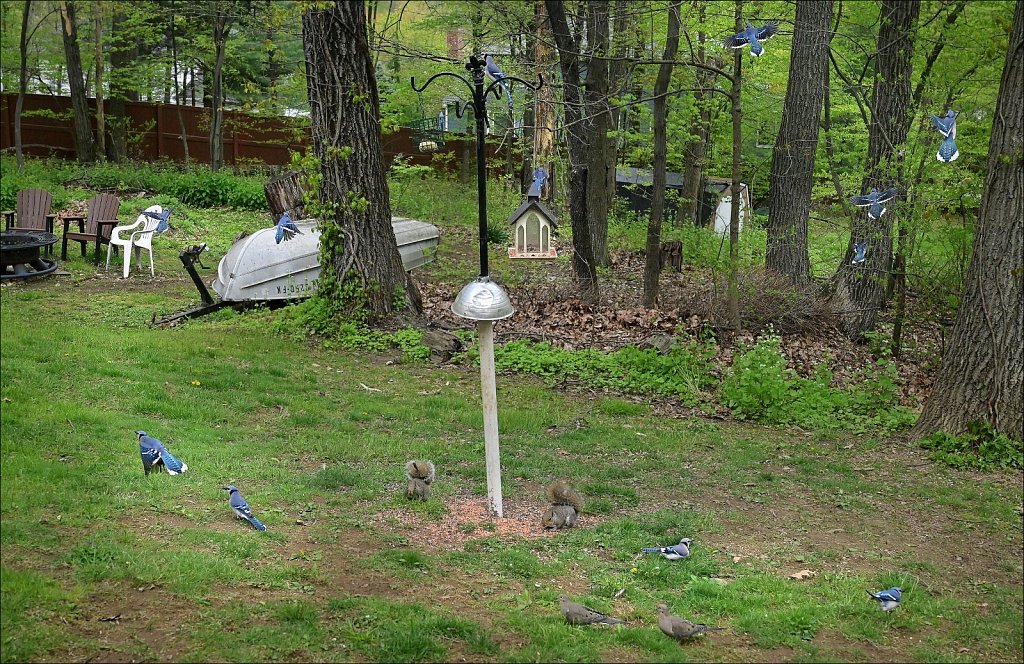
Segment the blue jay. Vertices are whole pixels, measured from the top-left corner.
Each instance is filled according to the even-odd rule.
[[[486,69],[487,73],[505,89],[509,105],[512,106],[512,98],[509,84],[504,80],[506,76],[495,63],[491,55],[487,54],[485,58]]]
[[[863,263],[866,259],[867,242],[854,242],[854,255],[850,264],[857,265]]]
[[[538,167],[534,172],[533,181],[527,193],[528,199],[533,198],[539,198],[541,195],[543,186],[547,178],[547,173],[543,167]]]
[[[870,193],[865,195],[854,196],[849,199],[855,206],[862,207],[869,207],[868,214],[869,219],[874,220],[880,219],[882,215],[886,212],[886,208],[882,204],[894,198],[897,192],[897,188],[890,188],[878,193],[878,189],[872,188]]]
[[[140,452],[146,476],[157,466],[163,466],[169,474],[176,475],[184,472],[188,469],[187,465],[169,453],[161,441],[148,435],[144,430],[135,431],[139,437]]]
[[[236,516],[249,522],[256,530],[263,531],[267,530],[266,526],[254,516],[249,505],[239,492],[238,488],[233,485],[222,487],[229,492],[230,498],[229,502]]]
[[[728,36],[725,40],[725,45],[730,48],[741,48],[749,43],[752,57],[759,57],[766,51],[760,43],[778,34],[779,22],[773,21],[755,29],[748,21],[746,27],[742,32]]]
[[[142,214],[151,218],[160,220],[155,230],[157,233],[165,233],[169,228],[169,218],[172,212],[172,208],[166,208],[161,212],[157,213],[144,211]]]
[[[955,142],[956,132],[956,118],[958,114],[950,109],[944,117],[930,116],[930,119],[944,139],[938,151],[936,156],[938,160],[944,163],[949,163],[955,160],[959,157],[959,152]]]
[[[689,546],[692,541],[692,538],[682,538],[678,544],[664,547],[646,547],[641,550],[646,553],[658,553],[668,560],[672,561],[684,559],[690,556],[690,551]]]
[[[897,608],[900,604],[902,596],[902,589],[899,587],[894,587],[875,593],[868,591],[866,592],[880,602],[880,608],[887,612]]]
[[[296,234],[302,233],[286,211],[276,224],[276,231],[275,240],[278,245],[284,240],[289,240]]]

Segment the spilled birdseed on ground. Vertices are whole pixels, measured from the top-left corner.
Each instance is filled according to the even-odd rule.
[[[381,511],[372,518],[381,527],[394,530],[407,538],[410,544],[424,549],[447,550],[461,550],[467,542],[492,536],[506,541],[518,538],[532,539],[557,536],[560,531],[544,530],[541,524],[541,518],[545,505],[535,500],[519,498],[505,499],[503,503],[503,517],[499,518],[488,515],[488,498],[480,496],[455,496],[444,501],[447,513],[438,519],[415,513],[410,509],[402,507]],[[594,518],[582,514],[576,527],[584,526]]]

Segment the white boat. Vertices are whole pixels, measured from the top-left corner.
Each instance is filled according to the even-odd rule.
[[[218,274],[212,285],[224,302],[236,302],[286,300],[308,297],[315,291],[320,270],[319,257],[319,243],[320,233],[315,219],[306,219],[295,222],[301,232],[277,245],[275,227],[261,229],[233,244],[218,265]],[[431,261],[435,255],[440,236],[437,226],[408,218],[392,217],[392,224],[405,271],[409,271]]]

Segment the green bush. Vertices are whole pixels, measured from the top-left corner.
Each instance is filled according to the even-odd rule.
[[[931,451],[931,458],[956,468],[982,470],[991,470],[996,468],[1013,469],[1024,469],[1024,441],[1016,440],[997,432],[989,422],[977,421],[969,423],[967,432],[957,437],[945,432],[938,432],[920,440],[919,444],[923,448]]]
[[[710,385],[710,361],[715,352],[712,345],[690,340],[678,342],[669,353],[662,355],[655,350],[626,347],[611,353],[590,349],[573,351],[557,348],[548,343],[519,340],[495,348],[495,361],[497,369],[538,375],[553,383],[569,379],[576,380],[595,387],[620,389],[628,392],[669,395],[678,397],[688,404],[695,405],[701,400],[703,390]]]

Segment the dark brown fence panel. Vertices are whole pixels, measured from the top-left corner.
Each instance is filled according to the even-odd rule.
[[[209,108],[140,102],[126,102],[127,132],[130,158],[142,161],[167,160],[184,163],[183,132],[187,138],[190,162],[204,164],[209,162],[209,130],[212,112]],[[258,164],[280,166],[289,164],[291,152],[305,150],[311,144],[308,124],[297,118],[257,116],[235,111],[225,111],[224,162],[229,165],[241,166]],[[22,124],[22,140],[25,153],[32,156],[75,158],[71,101],[69,97],[30,94],[25,96]],[[472,137],[453,139],[450,134],[440,152],[453,152],[454,159],[436,160],[432,154],[419,152],[409,129],[403,127],[396,132],[383,137],[382,145],[387,162],[400,155],[408,157],[411,164],[432,166],[437,169],[458,173],[463,155],[475,159],[475,150],[464,150],[466,140],[473,141]],[[17,94],[6,92],[0,94],[0,151],[14,151],[14,117]],[[508,150],[515,148],[515,141],[500,143],[494,140],[486,145],[492,173],[506,172],[508,167]],[[106,118],[111,119],[108,100],[105,104]],[[88,99],[90,110],[95,110],[95,99]]]

